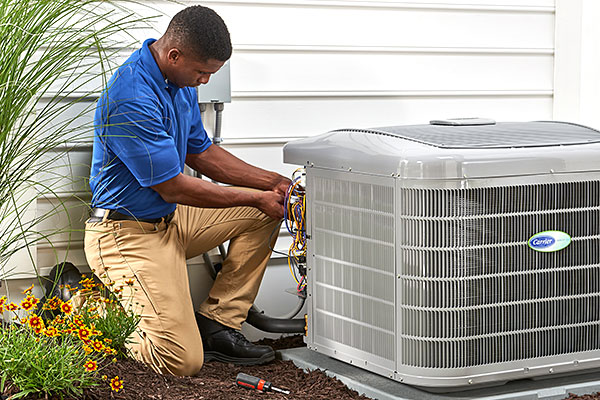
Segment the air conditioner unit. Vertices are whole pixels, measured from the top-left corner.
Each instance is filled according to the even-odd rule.
[[[404,383],[433,388],[487,385],[515,379],[545,376],[600,367],[600,132],[583,126],[557,122],[495,123],[491,121],[449,121],[425,125],[339,130],[287,144],[284,149],[284,162],[306,166],[308,262],[308,348]]]

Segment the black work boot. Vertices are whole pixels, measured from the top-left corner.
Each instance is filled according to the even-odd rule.
[[[275,352],[270,346],[260,345],[256,345],[248,341],[241,332],[232,328],[228,327],[206,317],[199,313],[196,313],[196,319],[201,334],[204,350],[204,362],[213,360],[240,365],[254,365],[263,364],[272,361],[275,357]]]

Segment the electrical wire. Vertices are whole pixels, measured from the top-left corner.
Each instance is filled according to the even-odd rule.
[[[286,228],[293,239],[287,254],[288,264],[291,273],[297,284],[297,289],[298,293],[302,293],[306,286],[306,271],[301,268],[306,262],[306,231],[305,220],[306,206],[305,191],[302,185],[304,174],[302,169],[297,169],[292,175],[292,181],[286,193],[284,200],[284,219]]]

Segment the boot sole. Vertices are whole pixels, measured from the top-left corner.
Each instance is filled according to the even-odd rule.
[[[228,356],[224,354],[217,352],[209,351],[204,353],[204,362],[213,361],[218,361],[226,363],[230,363],[238,365],[258,365],[266,363],[271,361],[275,359],[275,352],[268,353],[258,358],[240,358]]]

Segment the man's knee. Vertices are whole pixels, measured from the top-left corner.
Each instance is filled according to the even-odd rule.
[[[194,346],[194,348],[180,348],[175,351],[170,351],[168,355],[165,355],[164,360],[167,368],[171,374],[181,376],[194,376],[199,372],[203,365],[203,352],[200,346]]]
[[[188,360],[183,363],[178,365],[174,365],[171,372],[173,375],[182,376],[193,376],[199,373],[203,365],[203,357],[199,357],[197,358]]]
[[[191,376],[195,375],[199,372],[203,365],[204,356],[201,341],[198,334],[198,341],[194,340],[184,340],[177,343],[165,338],[154,337],[151,339],[147,336],[143,334],[144,340],[131,347],[131,349],[135,358],[150,366],[154,370],[160,373],[181,376]]]

